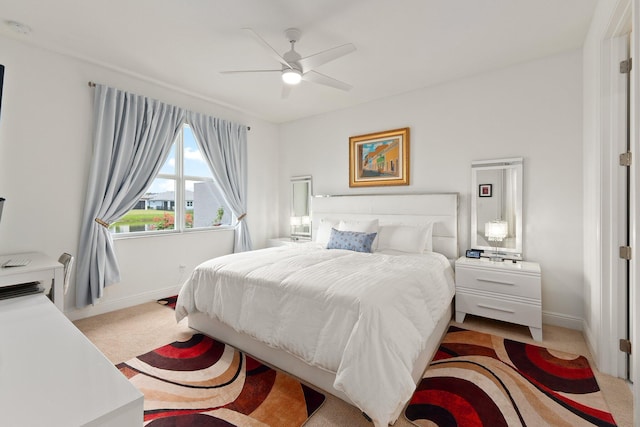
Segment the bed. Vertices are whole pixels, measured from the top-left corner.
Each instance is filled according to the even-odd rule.
[[[176,308],[178,321],[188,316],[189,326],[240,349],[317,387],[361,409],[377,427],[383,427],[396,421],[438,346],[452,316],[451,303],[454,291],[452,263],[458,255],[457,224],[458,194],[411,194],[411,195],[314,196],[312,203],[313,234],[319,241],[223,256],[205,262],[197,267],[181,289]],[[373,253],[343,249],[336,237],[355,236],[362,240],[375,227],[376,233],[371,244]],[[338,248],[326,249],[325,236],[330,245]]]

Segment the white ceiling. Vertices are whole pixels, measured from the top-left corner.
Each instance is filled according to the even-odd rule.
[[[18,34],[6,25],[0,24],[0,34],[87,60],[205,97],[276,123],[284,122],[339,109],[560,52],[582,46],[597,0],[182,0],[0,0],[0,21],[16,20],[32,28],[29,35]],[[302,57],[346,43],[352,43],[358,48],[355,52],[319,67],[317,71],[353,85],[349,92],[304,82],[293,90],[288,99],[281,99],[280,74],[220,74],[222,70],[280,68],[278,64],[244,31],[243,27],[251,27],[282,54],[290,47],[283,33],[286,28],[297,27],[303,32],[296,49]]]

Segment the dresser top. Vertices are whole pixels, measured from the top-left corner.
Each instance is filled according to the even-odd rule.
[[[108,414],[113,414],[124,408],[142,401],[143,396],[91,342],[42,294],[0,300],[0,321],[4,327],[0,328],[0,376],[1,380],[0,395],[0,409],[3,425],[58,426],[75,426],[102,425]]]
[[[456,262],[456,266],[463,266],[471,268],[493,269],[498,270],[518,272],[524,272],[541,274],[541,269],[539,264],[535,262],[525,261],[518,261],[514,263],[510,260],[500,261],[491,261],[490,259],[486,258],[475,259],[475,258],[460,257]]]

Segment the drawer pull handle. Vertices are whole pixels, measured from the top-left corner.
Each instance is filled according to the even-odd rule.
[[[513,286],[516,284],[514,283],[501,281],[489,279],[479,278],[477,280],[481,282],[493,283],[496,284],[509,285]]]
[[[479,307],[493,310],[505,312],[514,314],[515,312],[514,310],[501,308],[487,305],[483,304],[477,304],[478,306]]]

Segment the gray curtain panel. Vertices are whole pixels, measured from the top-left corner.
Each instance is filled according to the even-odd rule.
[[[94,96],[94,113],[93,157],[89,177],[77,259],[76,290],[76,304],[79,308],[94,303],[102,296],[104,287],[120,281],[120,273],[108,225],[118,219],[130,210],[149,187],[168,156],[171,146],[182,126],[185,113],[182,109],[151,99],[122,91],[102,85],[96,85]]]
[[[252,245],[246,218],[247,206],[247,127],[245,126],[193,112],[186,112],[186,121],[191,127],[216,181],[219,186],[226,201],[239,223],[235,233],[234,252],[251,251]]]

